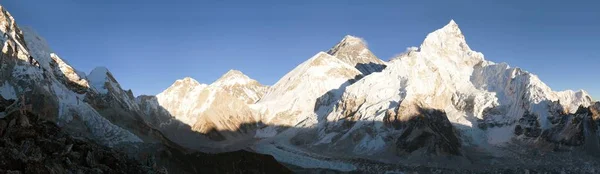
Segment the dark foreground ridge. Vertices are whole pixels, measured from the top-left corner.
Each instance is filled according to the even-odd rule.
[[[0,97],[0,112],[6,112],[5,116],[0,119],[0,173],[125,173],[129,174],[136,173],[168,173],[168,171],[177,171],[174,173],[291,173],[288,169],[275,161],[274,157],[245,151],[238,151],[219,154],[207,154],[198,152],[192,153],[185,153],[181,150],[156,144],[162,148],[149,148],[143,149],[149,145],[139,145],[140,152],[145,151],[153,157],[139,158],[141,153],[133,154],[127,154],[118,150],[99,145],[90,140],[72,137],[53,122],[42,119],[28,111],[13,100],[6,100]]]
[[[76,139],[63,132],[56,124],[48,121],[40,120],[33,114],[27,111],[22,112],[26,115],[21,115],[21,110],[14,110],[7,113],[6,117],[0,119],[0,173],[112,173],[161,173],[130,158],[125,155],[110,149],[88,141],[83,139]],[[10,103],[5,101],[1,103]]]

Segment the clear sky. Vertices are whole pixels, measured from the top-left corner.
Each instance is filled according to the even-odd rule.
[[[453,19],[458,23],[472,49],[483,53],[488,60],[508,63],[536,74],[554,90],[575,89],[585,89],[598,99],[600,95],[600,1],[549,1],[545,0],[484,2],[477,0],[441,1],[381,1],[377,4],[372,1],[238,1],[218,0],[196,1],[112,0],[85,1],[79,0],[5,0],[0,3],[10,11],[20,25],[31,26],[48,41],[55,52],[78,69],[89,73],[96,66],[107,66],[123,87],[133,89],[135,95],[146,94],[156,94],[167,88],[176,80],[189,76],[203,83],[211,83],[230,69],[237,69],[264,84],[271,85],[286,73],[318,52],[327,50],[348,34],[365,38],[373,52],[381,59],[387,60],[410,46],[418,46],[428,33],[443,26]]]

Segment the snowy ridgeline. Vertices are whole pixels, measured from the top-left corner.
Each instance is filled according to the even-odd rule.
[[[59,125],[73,129],[90,131],[80,133],[89,135],[93,139],[100,143],[110,146],[125,142],[141,142],[141,139],[130,132],[120,127],[115,125],[103,117],[89,104],[83,100],[87,94],[82,93],[72,86],[76,86],[87,88],[87,80],[85,74],[76,70],[56,55],[50,48],[44,39],[36,34],[31,28],[24,28],[21,30],[16,24],[11,15],[2,8],[2,13],[0,19],[1,26],[0,27],[3,33],[7,33],[8,37],[3,38],[1,45],[4,56],[3,65],[0,73],[5,74],[10,74],[9,78],[0,80],[0,93],[4,99],[12,99],[21,100],[21,95],[33,93],[37,95],[42,95],[50,97],[49,99],[39,99],[45,101],[31,101],[34,102],[58,102],[47,106],[35,106],[34,109],[42,111],[44,107],[57,106],[58,116],[56,121]],[[88,93],[97,92],[89,89]],[[75,116],[78,121],[73,123]]]
[[[310,148],[329,147],[343,149],[339,152],[359,156],[373,156],[390,153],[390,149],[396,149],[398,137],[403,131],[394,127],[396,120],[409,120],[412,116],[421,114],[417,107],[443,112],[445,117],[459,133],[465,145],[484,146],[501,146],[518,137],[513,133],[519,120],[526,115],[533,115],[539,122],[539,129],[548,130],[554,126],[549,120],[557,107],[568,113],[575,113],[580,106],[588,106],[593,102],[585,91],[553,91],[536,76],[519,68],[513,68],[504,63],[496,63],[485,60],[483,54],[471,50],[457,24],[453,21],[428,35],[419,47],[411,47],[405,52],[387,62],[382,61],[371,52],[363,39],[348,35],[328,51],[318,53],[289,72],[271,87],[265,86],[236,70],[229,71],[210,85],[200,83],[189,77],[177,81],[163,92],[155,96],[134,99],[132,92],[123,90],[107,68],[99,67],[86,74],[74,68],[52,51],[44,39],[29,28],[19,29],[7,12],[3,12],[0,30],[9,36],[2,40],[3,54],[10,54],[9,48],[18,50],[12,57],[14,66],[3,66],[0,72],[12,78],[0,80],[0,95],[7,99],[18,99],[21,94],[34,91],[51,96],[58,109],[58,124],[74,130],[84,130],[100,143],[110,146],[126,142],[142,142],[139,137],[103,117],[96,109],[98,105],[111,106],[108,102],[117,102],[128,112],[143,114],[145,119],[163,121],[154,126],[167,127],[179,122],[185,124],[195,131],[218,130],[234,130],[247,123],[257,123],[259,129],[251,135],[260,140],[253,148],[258,152],[274,155],[277,160],[307,168],[328,168],[343,171],[357,170],[357,166],[349,162],[329,159]],[[299,137],[310,137],[301,145],[290,145],[290,140]],[[150,113],[159,115],[162,119],[152,118]],[[38,63],[32,66],[30,56]],[[283,132],[281,127],[294,128]],[[480,125],[493,125],[484,129]],[[176,131],[166,135],[178,135]]]
[[[452,20],[448,25],[428,35],[420,47],[412,47],[402,54],[386,63],[387,67],[379,72],[364,74],[343,59],[322,52],[301,64],[278,81],[260,101],[253,107],[261,110],[265,123],[278,126],[313,129],[317,132],[308,131],[314,138],[311,142],[312,146],[352,147],[350,153],[370,155],[385,153],[394,143],[386,139],[399,133],[385,125],[387,114],[397,112],[407,115],[411,114],[410,106],[415,106],[443,111],[448,119],[463,136],[465,145],[484,146],[501,146],[517,137],[514,132],[517,121],[527,114],[533,114],[540,122],[540,129],[550,129],[553,125],[548,121],[553,107],[558,107],[569,113],[573,113],[581,106],[587,107],[593,102],[585,91],[553,91],[536,76],[519,68],[513,68],[504,63],[496,63],[485,60],[483,54],[470,50],[457,24]],[[274,127],[270,126],[257,131],[255,137],[270,139],[273,143],[257,144],[257,149],[273,155],[280,160],[307,167],[316,168],[324,167],[293,157],[288,158],[290,151],[284,149],[285,142],[279,142],[278,137],[285,136]],[[304,136],[307,132],[301,132],[286,136]],[[356,39],[351,43],[341,43],[337,45],[356,45]],[[346,121],[357,122],[348,128]],[[483,125],[494,125],[483,129],[478,126]],[[332,168],[341,169],[332,164]],[[365,134],[366,130],[374,133]],[[356,140],[349,141],[350,137]]]

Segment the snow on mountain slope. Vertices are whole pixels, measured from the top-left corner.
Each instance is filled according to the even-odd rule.
[[[171,131],[176,128],[168,128],[179,122],[186,124],[191,130],[205,134],[211,139],[220,141],[233,139],[243,134],[253,133],[253,129],[258,126],[260,121],[255,110],[247,106],[254,103],[264,95],[268,88],[237,70],[230,70],[210,85],[201,84],[191,78],[187,77],[177,81],[167,89],[156,96],[156,102],[147,96],[138,100],[138,103],[143,106],[146,113],[152,113],[161,119],[153,118],[147,118],[155,121],[159,120],[163,121],[157,125],[163,127],[167,131]],[[170,117],[176,120],[165,119]],[[166,113],[159,111],[163,109]]]
[[[301,126],[296,124],[303,122],[308,125],[316,123],[317,118],[314,112],[316,100],[326,93],[335,90],[351,83],[352,80],[361,76],[361,72],[352,66],[333,56],[321,51],[311,58],[298,66],[279,80],[271,89],[257,104],[261,109],[263,116],[262,120],[269,124],[293,126]]]
[[[175,81],[171,86],[156,96],[159,105],[166,109],[173,116],[184,123],[189,125],[193,125],[196,121],[196,117],[192,115],[188,114],[189,112],[198,100],[200,93],[208,86],[205,84],[200,84],[195,80],[187,76],[186,78]]]
[[[271,89],[253,108],[260,108],[263,121],[270,124],[286,126],[301,126],[300,123],[305,126],[313,125],[320,119],[316,113],[319,108],[323,105],[327,105],[339,99],[346,86],[350,85],[357,80],[372,73],[379,72],[386,67],[386,63],[376,57],[368,48],[364,40],[360,38],[348,35],[346,36],[326,53],[320,52],[308,60],[299,65],[279,80]]]
[[[226,90],[231,95],[243,101],[248,104],[252,104],[258,101],[264,94],[267,91],[268,87],[261,84],[258,81],[251,79],[247,76],[241,72],[237,70],[230,70],[224,75],[212,84],[210,86],[217,86],[222,88]]]
[[[263,96],[266,91],[267,87],[248,77],[239,71],[235,70],[230,70],[220,78],[210,85],[201,84],[191,78],[187,77],[177,81],[167,89],[156,96],[158,100],[159,105],[165,108],[173,116],[187,125],[194,126],[202,113],[210,109],[215,99],[221,97],[222,94],[226,94],[230,96],[230,100],[239,100],[246,104],[250,104],[254,103]]]
[[[497,64],[484,60],[482,54],[471,50],[468,46],[458,26],[453,20],[448,25],[427,35],[419,49],[412,49],[389,62],[383,71],[365,77],[347,87],[341,99],[332,107],[322,109],[319,114],[324,114],[326,119],[319,128],[319,137],[315,142],[329,142],[338,146],[353,146],[360,151],[383,152],[390,146],[395,146],[397,140],[386,138],[397,136],[397,132],[402,130],[400,123],[420,114],[413,107],[433,109],[445,112],[449,121],[463,134],[467,142],[477,144],[500,144],[508,142],[513,136],[512,131],[517,121],[526,113],[533,113],[542,124],[542,128],[546,129],[550,126],[547,120],[551,102],[560,100],[562,107],[570,109],[589,105],[591,100],[585,92],[554,92],[534,75],[516,68],[511,68],[504,64]],[[376,148],[365,149],[358,146],[386,143]],[[493,125],[481,130],[481,125]],[[352,136],[352,142],[347,140]],[[385,143],[380,140],[387,139]]]
[[[135,111],[139,110],[139,107],[135,101],[135,99],[131,90],[126,91],[122,89],[120,85],[116,80],[112,74],[107,68],[103,67],[97,67],[93,69],[87,77],[88,80],[91,84],[93,90],[102,95],[107,95],[126,107],[129,110]]]
[[[0,83],[3,84],[2,94],[20,100],[24,97],[27,103],[31,103],[33,112],[46,116],[42,119],[53,121],[72,133],[90,138],[102,144],[110,146],[126,142],[140,142],[141,140],[130,132],[113,124],[102,116],[90,105],[83,101],[88,84],[86,79],[76,70],[70,66],[50,50],[47,43],[31,29],[21,31],[10,14],[1,6],[2,15],[0,13],[0,28],[2,34],[7,33],[7,37],[2,37],[2,64],[0,68]],[[29,60],[30,55],[34,60]]]

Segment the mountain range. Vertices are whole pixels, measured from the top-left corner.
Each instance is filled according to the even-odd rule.
[[[442,173],[547,172],[592,173],[599,171],[600,141],[600,103],[595,101],[584,91],[553,91],[535,75],[519,68],[486,60],[482,53],[471,50],[457,23],[453,21],[427,35],[419,47],[411,47],[388,61],[381,60],[372,53],[362,38],[348,35],[328,50],[319,52],[290,71],[271,86],[264,85],[237,70],[230,70],[211,84],[202,84],[188,77],[176,81],[164,91],[154,96],[143,95],[135,97],[132,91],[122,89],[117,79],[107,68],[99,67],[88,73],[78,71],[52,51],[46,41],[31,28],[20,28],[6,10],[2,9],[0,30],[3,34],[0,74],[0,94],[8,103],[0,118],[13,118],[16,103],[26,103],[32,106],[27,112],[39,119],[55,123],[61,132],[112,149],[136,159],[154,159],[153,167],[173,173],[198,173],[207,168],[221,168],[216,172],[265,172],[266,167],[283,173],[290,169],[298,173],[327,172],[388,173],[407,172]],[[213,160],[221,160],[198,168],[192,162],[204,163]],[[229,159],[247,159],[237,164]],[[0,131],[12,126],[0,125]],[[243,167],[224,168],[230,165]]]

